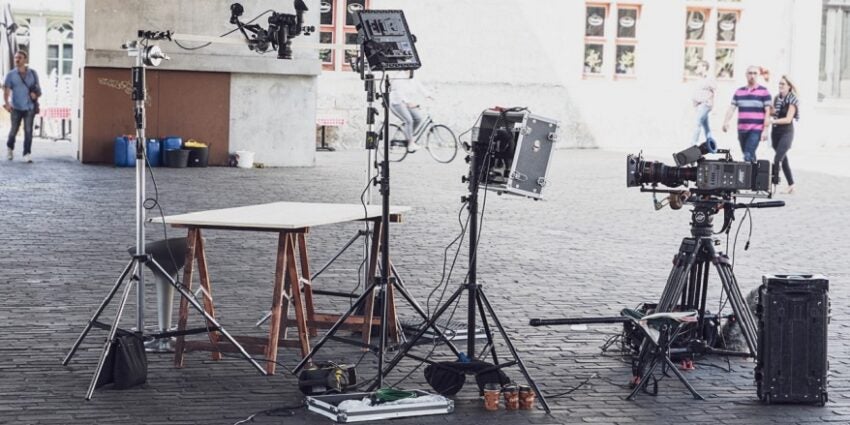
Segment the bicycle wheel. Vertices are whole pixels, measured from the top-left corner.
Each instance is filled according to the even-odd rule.
[[[405,133],[399,125],[391,123],[390,128],[389,158],[391,162],[399,162],[403,160],[408,153],[408,141]],[[382,160],[384,150],[383,129],[379,128],[378,158]]]
[[[456,157],[458,149],[458,142],[453,132],[447,126],[438,124],[431,127],[428,132],[426,139],[426,143],[425,147],[433,158],[437,161],[443,163],[449,163]]]

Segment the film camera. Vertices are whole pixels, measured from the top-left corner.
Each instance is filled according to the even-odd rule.
[[[696,182],[696,188],[689,191],[699,194],[718,194],[742,191],[769,192],[771,167],[769,161],[761,160],[754,162],[741,162],[733,161],[728,150],[717,150],[714,140],[710,139],[703,144],[689,148],[674,155],[677,166],[669,166],[659,162],[643,160],[642,155],[628,154],[626,166],[627,173],[626,178],[627,187],[650,185],[654,188],[659,183],[672,188],[687,185],[687,182]],[[707,159],[703,156],[710,153],[726,155],[719,159]]]
[[[294,0],[295,15],[273,12],[268,19],[268,29],[264,29],[258,24],[246,24],[239,21],[239,17],[245,12],[242,4],[234,3],[230,5],[231,14],[230,23],[235,25],[245,37],[251,50],[255,50],[262,53],[267,51],[271,47],[278,51],[278,59],[292,59],[291,39],[303,33],[307,36],[316,29],[312,26],[303,26],[303,15],[308,9],[303,0]],[[247,35],[249,31],[253,36]]]

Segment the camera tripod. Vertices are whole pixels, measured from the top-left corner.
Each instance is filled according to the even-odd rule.
[[[531,386],[547,413],[550,409],[545,397],[529,374],[513,343],[504,328],[477,279],[478,213],[478,201],[479,183],[482,170],[482,157],[490,156],[490,148],[487,143],[474,142],[470,159],[469,195],[465,198],[469,212],[469,267],[467,279],[436,312],[401,349],[385,369],[383,374],[388,374],[405,356],[441,368],[454,369],[449,366],[410,353],[410,351],[430,328],[437,328],[435,324],[459,298],[463,293],[467,292],[467,355],[471,358],[476,356],[475,339],[476,317],[479,313],[487,342],[481,356],[486,356],[488,350],[494,365],[486,370],[498,370],[516,365],[527,382]],[[497,354],[491,326],[487,319],[488,315],[508,348],[512,357],[512,361],[500,362]],[[437,336],[449,346],[456,356],[460,357],[456,349],[441,332]]]
[[[132,69],[134,111],[136,134],[136,152],[135,157],[136,209],[135,213],[136,236],[135,253],[76,341],[62,362],[62,366],[67,366],[81,344],[93,327],[108,330],[108,334],[85,398],[88,401],[92,396],[114,342],[124,310],[134,284],[136,284],[137,298],[136,334],[141,337],[157,339],[183,334],[220,332],[263,376],[265,371],[245,350],[203,307],[186,287],[176,282],[169,273],[146,252],[145,229],[145,211],[144,204],[146,199],[145,180],[145,163],[146,159],[145,140],[145,65],[156,66],[166,57],[156,45],[148,45],[147,40],[167,36],[163,33],[150,33],[132,44],[123,46],[132,54],[136,55],[136,65]],[[178,332],[166,332],[144,336],[144,268],[146,264],[165,277],[181,296],[187,299],[189,303],[205,317],[207,326],[203,328]],[[110,325],[100,322],[99,317],[110,303],[119,289],[126,283],[114,320]]]
[[[763,208],[784,206],[784,201],[774,201],[742,204],[732,202],[726,199],[718,199],[710,197],[703,199],[691,199],[686,201],[693,204],[691,224],[691,237],[684,238],[673,260],[673,266],[655,312],[671,312],[675,307],[683,311],[694,310],[698,312],[698,325],[686,336],[689,340],[688,348],[691,352],[756,357],[758,350],[757,329],[754,317],[741,292],[729,258],[715,249],[718,240],[713,237],[713,216],[720,210],[724,210],[724,223],[720,233],[727,231],[734,217],[734,210],[740,208]],[[747,352],[732,352],[705,346],[706,336],[701,334],[706,329],[705,322],[707,320],[706,307],[710,270],[713,264],[733,312],[731,319],[739,325],[747,345]],[[644,350],[640,351],[643,359]]]

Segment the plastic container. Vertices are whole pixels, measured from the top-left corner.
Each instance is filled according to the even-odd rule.
[[[146,151],[148,163],[151,167],[159,167],[162,163],[162,155],[160,141],[154,138],[149,138],[146,143]]]
[[[114,165],[118,167],[129,167],[135,165],[135,152],[136,148],[135,141],[135,137],[123,135],[116,137],[114,144]]]
[[[173,168],[184,168],[188,166],[189,151],[184,149],[170,149],[165,151],[165,166]]]
[[[162,161],[160,162],[164,165],[167,165],[166,156],[166,152],[169,150],[182,149],[183,142],[181,137],[174,136],[167,136],[161,140]]]
[[[192,148],[185,149],[189,151],[188,162],[188,167],[207,167],[208,163],[209,155],[209,147],[192,147]]]
[[[235,152],[237,159],[237,167],[246,169],[253,168],[254,162],[254,152],[248,151],[237,151]]]

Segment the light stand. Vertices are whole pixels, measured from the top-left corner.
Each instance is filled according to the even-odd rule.
[[[383,373],[388,374],[405,356],[443,368],[452,368],[412,354],[408,352],[425,333],[429,327],[434,327],[435,322],[455,303],[465,290],[468,296],[467,315],[467,354],[471,357],[476,356],[474,335],[476,322],[476,310],[480,313],[487,340],[487,344],[495,366],[490,370],[496,370],[511,366],[517,365],[527,382],[535,392],[546,412],[550,412],[550,408],[544,396],[530,375],[500,321],[477,279],[478,215],[478,202],[479,182],[482,171],[481,157],[490,155],[490,144],[473,141],[472,152],[470,159],[469,194],[465,199],[469,213],[469,271],[465,284],[461,285],[406,345],[400,351],[389,364]],[[486,313],[488,313],[510,351],[513,360],[500,364],[496,351]],[[442,339],[448,343],[445,337],[441,335]]]
[[[244,358],[250,362],[261,374],[266,375],[265,371],[245,350],[203,307],[186,287],[176,282],[171,275],[146,252],[145,237],[145,166],[146,157],[145,144],[145,72],[147,66],[158,66],[163,59],[168,59],[156,45],[148,45],[148,40],[167,38],[165,33],[140,33],[140,39],[124,45],[130,56],[136,56],[136,63],[132,70],[134,111],[136,134],[136,209],[135,213],[136,227],[136,246],[135,253],[108,294],[104,299],[62,362],[66,367],[85,338],[93,327],[109,330],[108,334],[85,398],[91,399],[108,356],[133,285],[137,284],[137,299],[136,332],[138,336],[144,338],[144,265],[149,265],[156,271],[167,278],[168,282],[197,310],[206,318],[207,326],[203,329],[178,332],[166,332],[148,336],[155,339],[184,334],[218,331],[237,348]],[[132,270],[132,277],[127,280],[116,315],[111,325],[101,323],[98,319]]]
[[[390,277],[391,269],[389,258],[389,204],[390,195],[389,144],[383,143],[383,159],[380,163],[380,192],[382,199],[381,233],[375,237],[381,237],[381,276],[370,284],[352,305],[314,346],[310,352],[294,367],[293,373],[298,374],[322,348],[328,340],[333,340],[363,347],[378,352],[378,365],[377,374],[373,388],[382,388],[384,384],[384,379],[389,370],[384,371],[384,357],[386,349],[388,305],[390,301],[387,289],[391,286],[394,290],[399,292],[424,321],[428,323],[423,332],[430,328],[442,339],[446,342],[455,355],[461,355],[457,349],[434,323],[428,319],[427,315],[395,277]],[[385,298],[382,304],[382,310],[380,322],[381,327],[378,346],[344,338],[336,337],[335,334],[346,321],[376,290],[384,294]],[[382,99],[384,114],[389,114],[389,99],[391,87],[389,78],[385,78],[383,92],[379,95]],[[383,131],[386,141],[389,136],[389,120],[384,120]]]

